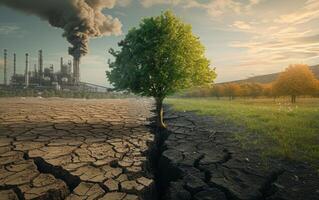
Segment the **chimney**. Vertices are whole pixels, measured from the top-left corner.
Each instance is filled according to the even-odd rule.
[[[74,57],[73,62],[73,72],[74,84],[78,84],[80,80],[80,73],[79,69],[80,70],[79,68],[80,58]]]
[[[71,75],[72,71],[72,62],[70,59],[68,62],[68,74]]]
[[[43,59],[42,50],[39,50],[38,61],[38,67],[40,79],[43,79],[44,78],[43,67]]]
[[[7,85],[7,49],[4,49],[4,85]]]
[[[14,60],[13,67],[13,74],[15,77],[16,73],[16,53],[14,53],[14,58],[13,62]]]
[[[54,65],[52,64],[50,64],[50,74],[52,75],[54,72]]]
[[[63,57],[61,57],[60,60],[60,70],[62,73],[63,69]]]
[[[34,64],[34,78],[36,78],[37,80],[38,75],[37,66],[38,65]]]
[[[29,85],[29,65],[28,61],[29,63],[28,59],[28,55],[29,57],[28,53],[24,54],[26,55],[26,59],[25,74],[25,86],[28,87]]]

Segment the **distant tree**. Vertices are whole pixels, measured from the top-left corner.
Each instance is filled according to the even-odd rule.
[[[198,87],[199,95],[199,97],[209,97],[211,94],[212,87]]]
[[[211,91],[211,95],[217,98],[217,99],[221,99],[219,98],[222,97],[224,93],[224,89],[223,85],[219,84],[220,85],[214,85]]]
[[[117,90],[128,90],[138,95],[154,97],[156,102],[157,118],[157,125],[164,129],[162,104],[165,97],[183,89],[206,84],[212,84],[216,74],[210,67],[209,61],[205,56],[205,50],[198,37],[193,35],[191,26],[185,24],[171,12],[168,11],[157,17],[145,18],[140,24],[138,28],[134,28],[129,31],[124,40],[117,44],[121,47],[121,51],[110,50],[110,52],[115,58],[115,62],[109,62],[110,71],[106,73],[109,80]]]
[[[263,89],[262,84],[256,83],[251,83],[250,86],[250,96],[254,98],[255,98],[262,95]]]
[[[262,86],[263,88],[262,95],[266,97],[275,97],[275,93],[273,87],[273,83],[268,83],[270,84],[263,84]]]
[[[240,88],[242,98],[243,97],[249,97],[250,95],[250,90],[249,83],[242,83],[241,85],[240,83]]]
[[[234,98],[240,96],[241,91],[240,90],[240,85],[236,83],[228,83],[224,85],[224,95],[230,98],[228,99],[231,100],[236,99]]]
[[[279,95],[289,95],[291,98],[291,102],[295,104],[297,96],[304,95],[310,95],[314,93],[316,86],[316,79],[314,75],[307,65],[301,64],[296,64],[294,65],[290,65],[285,71],[280,74],[278,78],[275,82],[274,84],[274,88],[275,92]]]
[[[316,89],[315,96],[318,97],[319,97],[319,80],[317,80],[316,83]]]

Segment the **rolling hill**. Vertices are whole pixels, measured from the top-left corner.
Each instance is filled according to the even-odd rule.
[[[273,81],[278,77],[280,73],[271,73],[273,74],[262,75],[251,77],[250,78],[241,80],[227,82],[230,83],[241,83],[246,82],[263,83],[269,83]],[[316,66],[311,66],[310,68],[313,72],[317,79],[319,79],[319,65],[314,65]]]

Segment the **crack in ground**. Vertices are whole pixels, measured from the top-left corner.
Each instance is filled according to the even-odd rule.
[[[3,190],[13,190],[14,192],[17,196],[19,200],[25,200],[24,196],[22,192],[19,188],[18,186],[14,185],[9,185],[5,186],[0,186],[0,191]]]
[[[149,151],[148,158],[150,165],[150,170],[151,172],[154,176],[154,180],[156,188],[156,194],[157,192],[156,198],[159,200],[163,200],[165,194],[163,193],[167,190],[167,185],[163,182],[163,178],[161,173],[160,166],[159,161],[160,163],[160,158],[164,150],[163,147],[165,141],[169,135],[169,132],[165,129],[161,129],[157,128],[155,121],[156,121],[156,117],[154,117],[150,119],[150,123],[151,122],[148,126],[153,134],[155,135],[154,139],[154,143],[151,147]],[[155,109],[153,112],[156,113]]]
[[[215,170],[214,169],[218,170],[218,167],[222,166],[231,170],[232,168],[224,164],[235,158],[233,158],[233,154],[228,148],[224,148],[222,151],[223,156],[218,162],[209,164],[214,168],[208,168],[200,164],[201,160],[205,158],[206,155],[204,154],[194,160],[193,167],[203,173],[204,177],[197,177],[206,183],[207,187],[213,189],[217,189],[225,194],[224,198],[228,200],[237,200],[242,198],[236,195],[236,193],[233,193],[231,189],[221,184],[216,183],[211,180],[213,174]],[[264,179],[265,181],[259,190],[261,196],[256,198],[256,200],[264,200],[271,196],[275,193],[273,185],[281,174],[284,173],[284,170],[278,170],[266,176],[259,176],[259,177]],[[163,148],[163,145],[167,138],[168,134],[174,134],[174,131],[170,132],[169,130],[154,130],[157,136],[157,140],[161,140],[157,144],[157,148],[161,150],[157,153],[157,158],[161,158],[162,154],[166,149]],[[168,178],[166,183],[162,179],[157,179],[159,186],[158,191],[163,193],[172,191],[168,191],[170,184],[174,182],[183,184],[185,176],[183,176],[173,180]],[[196,126],[199,126],[195,121],[190,119],[186,116],[180,116],[176,117],[174,114],[174,117],[165,117],[166,120],[170,120],[181,119],[191,124],[191,126],[195,126],[194,128],[189,127],[189,131],[194,131],[190,129],[196,129]],[[209,141],[214,144],[217,137],[216,134],[219,131],[209,131]],[[192,193],[188,188],[183,185],[183,189],[187,191],[191,194],[191,199],[197,198],[194,196],[200,192]],[[169,175],[170,172],[166,172],[163,174],[159,169],[157,172],[157,177],[160,176]],[[201,144],[197,144],[195,147],[197,152]],[[175,127],[180,127],[179,121]],[[157,160],[157,170],[160,166]],[[159,199],[165,199],[162,194]],[[227,179],[227,177],[225,174],[221,176]],[[173,166],[170,162],[168,168]],[[258,176],[257,174],[251,173],[249,174]],[[175,190],[172,192],[180,192]],[[184,154],[181,155],[185,158]],[[203,189],[200,191],[204,191]]]
[[[26,153],[25,152],[24,157],[26,160],[32,159],[37,167],[37,168],[40,173],[45,173],[53,175],[55,178],[60,179],[64,181],[68,187],[70,191],[70,193],[79,185],[81,181],[79,177],[71,174],[70,172],[64,169],[60,166],[56,166],[52,165],[44,160],[44,159],[40,157],[30,158],[28,154]]]
[[[199,158],[200,159],[195,160],[194,165],[194,167],[204,173],[204,177],[205,176],[203,181],[211,188],[216,188],[222,191],[225,195],[227,200],[236,200],[238,199],[234,197],[228,189],[216,184],[212,184],[210,181],[210,180],[212,176],[210,171],[205,169],[206,168],[201,168],[199,165],[200,160],[204,159],[205,155],[204,155]],[[226,162],[231,159],[231,155],[229,155],[228,159],[224,159],[225,163]],[[217,164],[223,164],[219,162],[220,163],[215,163],[215,168],[217,168]]]
[[[262,196],[261,200],[265,200],[268,197],[272,196],[275,192],[275,191],[272,186],[285,171],[285,170],[282,169],[278,171],[271,174],[269,178],[266,182],[262,189],[261,190]]]

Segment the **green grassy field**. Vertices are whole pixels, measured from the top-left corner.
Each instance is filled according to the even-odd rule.
[[[246,127],[246,131],[241,133],[237,133],[233,136],[239,139],[244,148],[257,147],[261,149],[262,154],[269,156],[278,156],[295,160],[309,162],[319,168],[319,99],[298,99],[295,105],[290,104],[287,99],[276,100],[268,99],[250,99],[248,100],[240,99],[232,101],[224,100],[218,100],[211,98],[170,98],[165,101],[176,109],[182,111],[195,111],[200,114],[219,116],[225,119]]]

